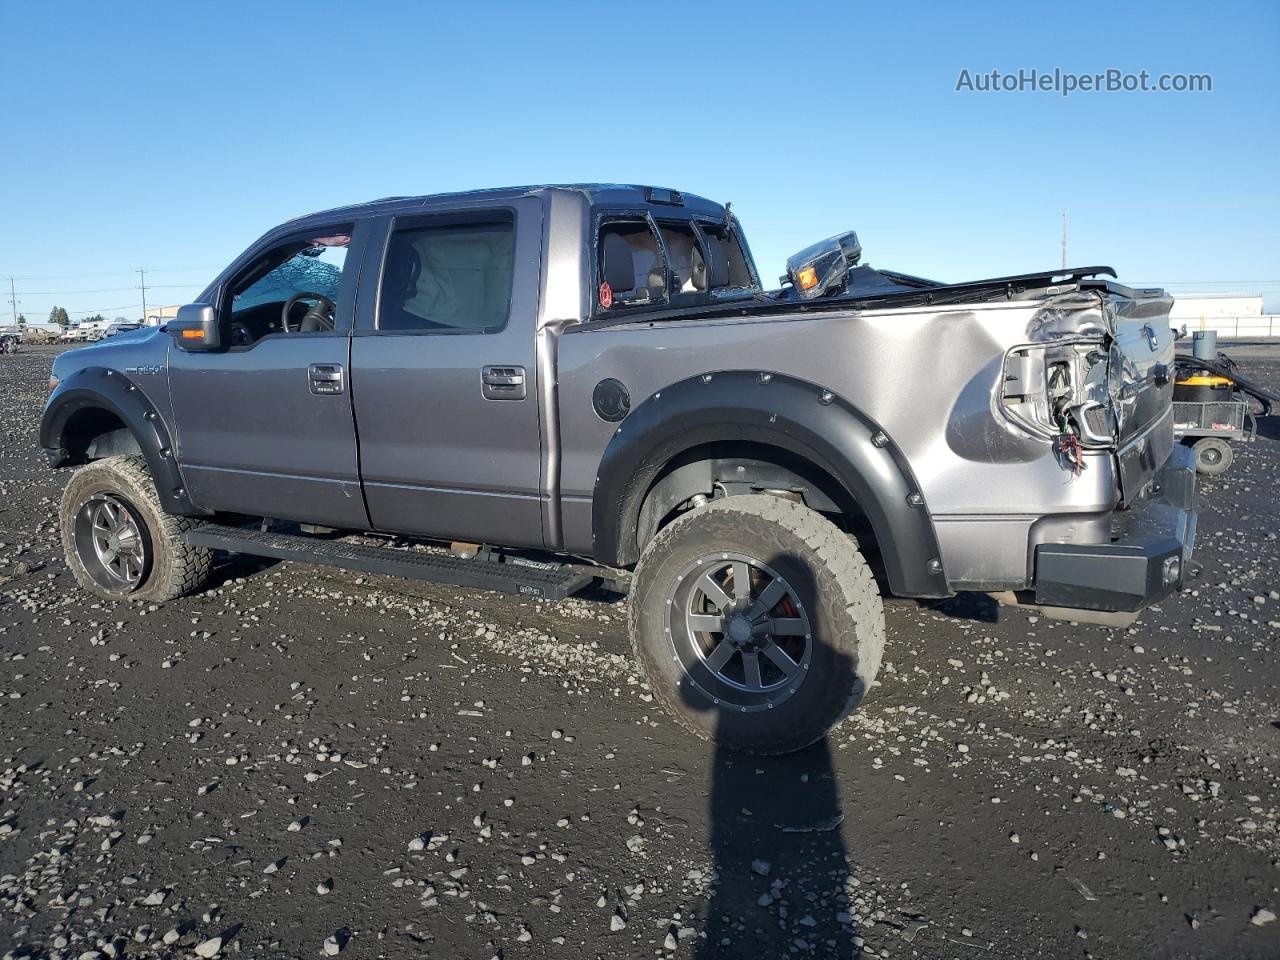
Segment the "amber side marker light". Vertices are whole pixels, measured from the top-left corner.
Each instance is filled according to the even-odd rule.
[[[182,338],[185,340],[198,340],[204,338],[204,333],[202,330],[194,329],[189,329],[181,331]]]
[[[59,385],[60,381],[57,377],[50,376],[49,381],[49,392],[52,393]]]
[[[818,278],[815,267],[806,267],[797,273],[797,281],[802,290],[809,290],[818,284]]]

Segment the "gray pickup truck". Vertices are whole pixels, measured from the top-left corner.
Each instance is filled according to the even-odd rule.
[[[776,754],[812,743],[858,703],[880,667],[885,630],[881,594],[937,599],[961,591],[1012,591],[1045,607],[1132,612],[1180,587],[1195,536],[1194,475],[1188,451],[1172,442],[1172,340],[1164,291],[1122,287],[1104,267],[946,284],[867,266],[852,232],[793,256],[778,290],[764,289],[739,224],[726,206],[670,189],[570,184],[386,199],[298,218],[266,233],[161,330],[136,331],[56,358],[40,438],[53,467],[76,467],[60,513],[67,562],[85,589],[102,598],[165,601],[205,585],[217,549],[545,597],[562,597],[597,581],[628,587],[632,641],[658,698],[688,729],[737,749]]]

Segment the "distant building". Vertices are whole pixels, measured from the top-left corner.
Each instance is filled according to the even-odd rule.
[[[1171,321],[1193,323],[1203,318],[1207,321],[1216,318],[1257,317],[1263,314],[1263,298],[1261,294],[1241,293],[1177,293],[1170,317]]]
[[[160,307],[148,308],[145,314],[142,322],[147,325],[152,326],[157,326],[162,324],[168,320],[176,318],[179,305],[169,305]]]
[[[1280,335],[1280,317],[1263,314],[1263,294],[1236,293],[1200,293],[1174,294],[1175,300],[1169,319],[1174,328],[1186,327],[1188,331],[1216,330],[1222,337],[1274,337]]]

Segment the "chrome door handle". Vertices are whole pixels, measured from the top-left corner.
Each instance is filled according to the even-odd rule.
[[[322,363],[324,364],[311,364],[308,369],[308,378],[311,393],[317,395],[332,395],[344,393],[344,373],[342,365],[338,364]]]

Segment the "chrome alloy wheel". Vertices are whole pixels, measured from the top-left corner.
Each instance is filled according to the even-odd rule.
[[[812,660],[813,642],[810,619],[795,588],[775,570],[758,560],[739,554],[717,554],[701,558],[685,568],[675,580],[667,601],[667,633],[675,660],[682,664],[686,677],[717,703],[744,712],[774,708],[792,696],[803,682]]]
[[[150,561],[150,542],[143,525],[131,507],[123,500],[109,493],[98,493],[89,498],[78,511],[75,526],[75,539],[80,561],[98,585],[113,593],[126,594],[138,588],[148,570]]]

